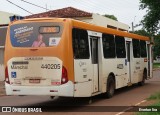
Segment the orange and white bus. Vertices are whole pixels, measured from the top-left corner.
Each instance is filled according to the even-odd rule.
[[[5,49],[5,79],[6,95],[42,95],[55,96],[78,97],[90,97],[95,95],[102,94],[107,97],[112,97],[116,89],[137,83],[143,85],[146,79],[152,78],[152,45],[149,38],[147,37],[107,28],[94,25],[72,19],[52,18],[44,18],[38,19],[27,19],[11,22],[8,28]]]

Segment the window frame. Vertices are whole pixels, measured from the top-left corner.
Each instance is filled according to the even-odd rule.
[[[113,34],[110,34],[102,33],[102,38],[103,52],[103,57],[106,59],[116,58],[116,50],[115,37]],[[109,42],[105,42],[109,44],[109,46],[107,47],[104,46],[104,42],[105,44],[104,40],[108,40],[108,41],[110,40],[108,39],[113,40]],[[106,55],[106,53],[109,53],[111,54],[112,51],[114,51],[114,54],[113,55]],[[108,52],[106,52],[108,51],[104,49],[106,48],[113,50],[111,51],[109,50]],[[105,37],[109,37],[110,38],[105,38]],[[111,46],[110,44],[112,42]],[[112,38],[111,39],[111,37],[112,37]]]
[[[140,48],[140,41],[138,39],[132,39],[132,46],[133,46],[133,56],[134,58],[141,58],[141,51],[140,51],[142,49]],[[137,43],[136,42],[137,41]],[[138,45],[137,44],[138,43]],[[139,52],[137,53],[137,52]],[[138,47],[137,47],[138,46]],[[139,56],[138,56],[139,55]]]
[[[142,58],[146,58],[147,56],[147,48],[146,41],[142,40],[140,40],[140,47],[141,51],[140,49],[140,55]],[[143,44],[145,46],[142,46],[142,44]],[[141,52],[144,51],[145,50],[145,52]],[[144,44],[142,43],[146,43]],[[144,54],[143,55],[143,53],[144,53]]]
[[[117,58],[126,58],[126,43],[125,43],[125,37],[122,36],[119,36],[117,35],[115,36],[115,44],[116,44],[116,56],[117,56]],[[124,51],[124,53],[121,53],[121,55],[120,55],[120,52],[122,50]],[[123,41],[117,41],[117,40],[123,40]],[[117,51],[117,49],[119,50]],[[123,48],[122,45],[123,45]],[[120,44],[119,44],[120,43]],[[122,43],[123,43],[123,44]],[[119,46],[118,45],[119,45]],[[123,55],[122,55],[123,54]]]
[[[89,38],[87,30],[84,29],[74,28],[72,30],[72,45],[73,55],[74,59],[90,59],[90,53],[89,42]],[[82,41],[83,40],[85,40],[86,39],[86,44],[85,42],[85,41],[84,42],[85,44],[83,45],[86,45],[86,49],[85,50],[86,50],[84,54],[84,51],[83,51],[79,51],[83,49],[84,50],[81,45]],[[81,39],[82,31],[86,33],[82,33],[87,35],[86,36],[84,39],[83,39]],[[74,39],[75,41],[74,37],[77,38],[78,36],[77,43],[77,47],[75,44],[75,43]],[[77,34],[78,32],[79,36]],[[75,50],[75,45],[76,47],[76,48]],[[84,57],[85,56],[87,57]]]

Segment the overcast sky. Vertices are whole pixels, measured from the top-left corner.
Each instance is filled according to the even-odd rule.
[[[70,6],[83,10],[89,12],[93,13],[106,14],[114,15],[119,19],[117,20],[121,22],[127,24],[131,27],[131,23],[134,22],[134,24],[139,24],[143,17],[146,13],[147,12],[143,10],[139,10],[139,0],[24,0],[29,2],[46,8],[46,7],[51,10],[53,10]],[[5,0],[1,0],[0,3],[0,11],[4,11],[21,15],[23,16],[30,15],[29,13],[17,7],[10,3]],[[34,14],[47,11],[44,9],[42,9],[26,3],[20,0],[9,0],[19,6],[20,6],[25,9]]]

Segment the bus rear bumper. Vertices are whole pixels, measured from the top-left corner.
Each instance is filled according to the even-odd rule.
[[[69,81],[67,83],[59,86],[15,86],[5,83],[6,93],[6,95],[42,95],[57,96],[62,96],[73,97],[74,95],[74,86],[73,82]]]

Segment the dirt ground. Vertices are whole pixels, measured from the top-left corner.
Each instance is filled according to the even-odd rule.
[[[5,94],[5,92],[4,81],[0,81],[0,96],[4,96]]]

